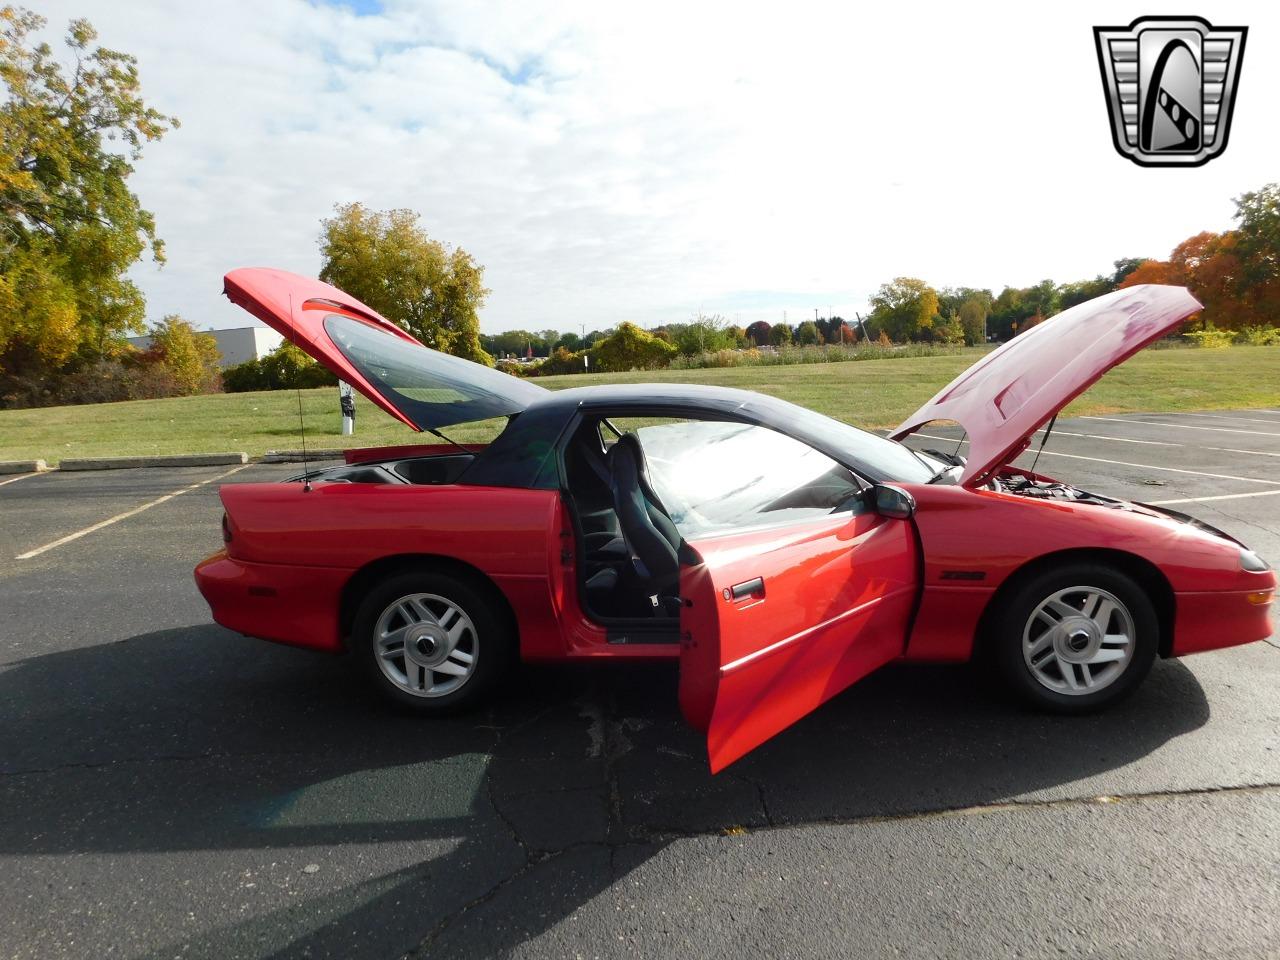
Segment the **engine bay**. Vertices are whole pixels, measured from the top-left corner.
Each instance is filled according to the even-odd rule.
[[[1019,496],[1112,506],[1119,505],[1120,501],[1094,494],[1061,482],[1041,479],[1019,473],[1007,472],[996,475],[986,487],[990,490]]]

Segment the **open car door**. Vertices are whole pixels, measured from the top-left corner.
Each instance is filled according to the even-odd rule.
[[[918,584],[917,545],[910,521],[884,517],[863,505],[854,510],[802,522],[690,541],[704,562],[682,570],[680,704],[687,721],[706,734],[711,771],[716,773],[860,679],[903,653]]]

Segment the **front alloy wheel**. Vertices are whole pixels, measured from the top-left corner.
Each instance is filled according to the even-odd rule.
[[[1022,699],[1040,708],[1062,713],[1081,713],[1100,708],[1127,695],[1142,681],[1153,662],[1158,645],[1159,624],[1152,604],[1142,587],[1122,571],[1107,566],[1074,564],[1044,571],[1025,580],[1006,596],[992,618],[990,641],[994,664],[1008,687]]]
[[[1111,593],[1095,587],[1079,586],[1056,591],[1039,604],[1026,622],[1022,638],[1024,663],[1038,682],[1048,689],[1069,696],[1080,696],[1105,689],[1121,677],[1132,658],[1135,630],[1132,617],[1127,607]]]

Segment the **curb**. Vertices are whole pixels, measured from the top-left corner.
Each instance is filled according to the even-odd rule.
[[[9,461],[0,461],[0,475],[33,473],[46,471],[48,467],[45,461],[41,459],[33,460]]]
[[[235,465],[249,463],[249,458],[246,452],[220,453],[138,457],[122,457],[63,459],[57,468],[62,471],[78,471],[139,468],[148,467],[181,467]]]
[[[304,458],[302,450],[268,451],[258,460],[262,463],[298,463],[306,461],[335,460],[341,460],[344,456],[344,449],[308,449]]]

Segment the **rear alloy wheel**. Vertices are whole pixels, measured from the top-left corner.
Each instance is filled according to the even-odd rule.
[[[472,703],[496,681],[512,658],[513,646],[510,636],[494,610],[495,604],[469,583],[449,576],[422,572],[397,575],[369,592],[358,609],[353,625],[351,645],[382,692],[401,705],[424,713],[445,713]]]
[[[995,660],[1000,673],[1014,692],[1037,707],[1063,713],[1082,713],[1102,707],[1132,692],[1149,671],[1158,643],[1158,624],[1152,605],[1140,587],[1125,574],[1106,567],[1073,566],[1040,574],[1021,586],[1007,600],[995,619]]]

